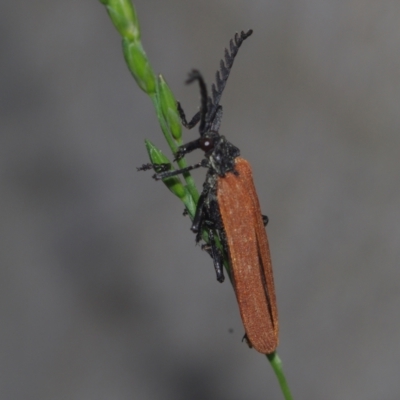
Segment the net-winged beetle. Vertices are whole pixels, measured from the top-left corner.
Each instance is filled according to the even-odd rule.
[[[205,153],[205,158],[197,164],[178,170],[160,170],[160,166],[146,164],[140,169],[154,168],[157,172],[153,177],[158,180],[180,174],[201,167],[207,168],[207,174],[197,206],[191,229],[195,233],[197,242],[201,241],[203,229],[208,233],[209,245],[204,247],[212,257],[218,281],[224,281],[223,266],[224,257],[229,258],[232,280],[245,330],[248,344],[261,353],[269,354],[275,351],[278,344],[278,320],[276,299],[268,241],[265,228],[269,219],[261,214],[258,197],[254,186],[250,164],[240,156],[240,150],[219,134],[222,115],[222,107],[219,103],[233,64],[234,59],[243,41],[253,33],[251,29],[247,33],[243,32],[230,41],[230,51],[225,50],[225,61],[221,60],[220,69],[216,75],[216,85],[212,84],[212,97],[208,96],[206,85],[200,71],[192,70],[186,83],[199,82],[201,97],[200,109],[188,123],[181,105],[177,104],[178,109],[183,125],[189,129],[199,123],[200,138],[179,147],[174,160],[178,160],[188,153],[201,148]],[[222,244],[222,248],[217,247],[217,240]]]

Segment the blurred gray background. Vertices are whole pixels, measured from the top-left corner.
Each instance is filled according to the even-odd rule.
[[[0,17],[1,262],[0,277],[0,398],[6,400],[94,399],[253,400],[283,398],[266,358],[241,343],[243,331],[231,285],[217,283],[211,259],[195,245],[182,204],[148,173],[137,173],[135,168],[148,160],[143,142],[146,137],[166,150],[151,103],[138,88],[124,64],[119,37],[99,1],[6,1]],[[279,352],[295,399],[400,399],[400,268],[400,189],[399,185],[400,113],[400,5],[399,1],[257,0],[218,1],[136,0],[143,43],[156,73],[162,73],[190,116],[198,109],[198,88],[183,85],[188,71],[196,66],[211,84],[224,48],[236,31],[254,28],[254,34],[241,48],[222,100],[225,112],[221,130],[252,164],[263,212],[269,216],[268,234],[273,258],[281,328]],[[196,130],[184,132],[186,141],[196,138]],[[196,179],[200,187],[206,171],[196,171]],[[199,152],[190,156],[190,162],[201,159]]]

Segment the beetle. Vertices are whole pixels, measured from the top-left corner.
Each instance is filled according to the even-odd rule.
[[[245,337],[249,346],[264,354],[273,353],[278,345],[278,316],[271,260],[267,236],[265,228],[269,218],[262,216],[250,165],[240,154],[239,149],[228,141],[219,131],[222,117],[222,107],[219,103],[237,53],[244,40],[252,34],[252,30],[235,35],[230,42],[230,51],[225,50],[225,61],[221,60],[220,69],[216,74],[216,84],[212,84],[212,98],[208,95],[206,83],[198,70],[191,70],[186,83],[199,82],[201,101],[200,109],[188,123],[179,101],[177,108],[184,126],[190,129],[199,123],[199,138],[179,147],[175,157],[175,161],[180,159],[186,154],[198,149],[204,150],[205,158],[198,163],[178,170],[172,170],[151,164],[143,165],[142,170],[154,168],[156,173],[153,177],[158,180],[181,174],[199,167],[208,168],[202,192],[199,198],[191,229],[196,235],[196,243],[201,242],[204,230],[208,235],[208,244],[202,247],[212,256],[218,282],[224,282],[223,265],[224,259],[229,259],[230,273],[245,331]]]

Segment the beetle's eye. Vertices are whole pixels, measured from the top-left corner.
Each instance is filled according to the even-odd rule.
[[[210,138],[201,138],[200,141],[200,148],[204,151],[206,152],[210,150],[214,147],[214,140]]]

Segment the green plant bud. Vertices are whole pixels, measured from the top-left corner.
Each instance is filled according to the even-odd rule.
[[[182,133],[181,120],[179,114],[177,110],[177,102],[172,92],[162,76],[163,75],[159,75],[158,80],[159,96],[159,100],[161,108],[162,113],[166,121],[168,127],[173,137],[177,142],[181,143]]]
[[[115,26],[122,37],[135,41],[140,41],[140,30],[136,12],[130,0],[100,0],[106,7],[111,20]]]
[[[187,191],[185,187],[177,176],[173,176],[175,177],[171,177],[163,179],[163,183],[167,186],[170,191],[182,200],[186,205],[189,196],[188,197]],[[145,143],[148,154],[152,164],[167,164],[171,165],[172,170],[172,164],[167,157],[163,154],[161,150],[154,146],[149,140],[145,140]]]
[[[150,95],[155,93],[156,89],[156,79],[152,69],[150,65],[146,55],[140,43],[135,43],[128,40],[124,38],[122,42],[124,55],[127,64],[139,87],[145,92]]]

